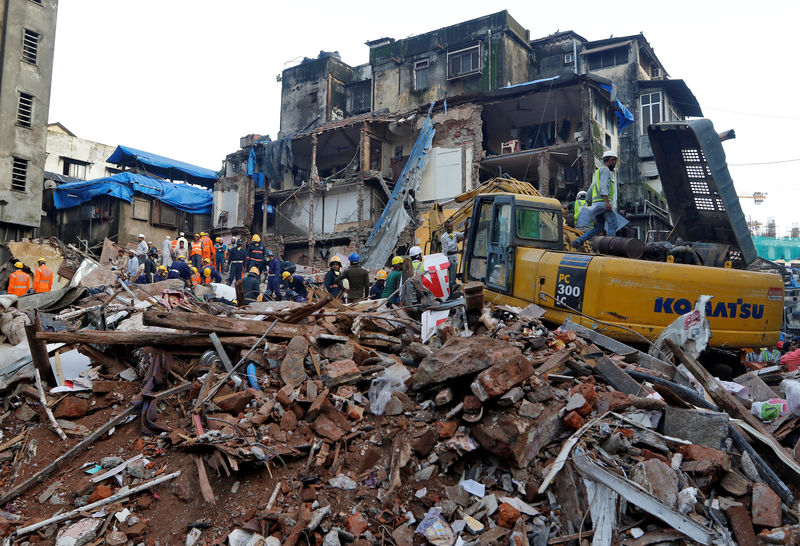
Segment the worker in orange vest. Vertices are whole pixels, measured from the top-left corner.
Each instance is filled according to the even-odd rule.
[[[194,286],[196,284],[201,284],[201,277],[198,271],[198,268],[193,266],[191,269],[193,273],[191,277],[191,280]]]
[[[215,263],[215,253],[214,244],[206,232],[202,232],[200,235],[200,239],[202,246],[202,255],[204,259],[209,259],[211,264],[214,265]]]
[[[191,243],[190,255],[190,259],[193,266],[199,269],[202,265],[203,253],[203,247],[201,239],[199,234],[194,234],[194,239]]]
[[[36,270],[34,276],[33,288],[35,293],[48,292],[52,290],[53,280],[53,271],[46,264],[46,258],[40,257],[37,262],[39,266]]]
[[[26,294],[30,287],[30,276],[22,270],[24,266],[23,262],[17,261],[13,266],[17,269],[10,275],[8,289],[8,293],[18,296],[22,296]]]

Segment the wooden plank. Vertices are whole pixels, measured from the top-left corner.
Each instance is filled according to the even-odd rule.
[[[219,338],[215,332],[209,333],[209,335],[214,347],[220,358],[227,372],[232,372],[232,364]]]
[[[213,490],[209,481],[208,478],[202,457],[194,457],[198,472],[200,487],[202,495],[205,501],[211,504],[215,504],[215,500]]]
[[[199,334],[175,333],[127,332],[84,330],[79,331],[41,332],[36,333],[36,339],[49,343],[91,344],[104,345],[141,345],[145,342],[150,345],[210,346],[213,344],[207,335]],[[254,336],[220,336],[220,340],[223,345],[239,347],[250,347],[259,339]]]
[[[244,320],[234,318],[173,311],[168,312],[153,310],[145,310],[143,316],[143,324],[148,326],[177,327],[188,331],[234,335],[251,335],[261,336],[270,328],[271,322]],[[312,326],[276,323],[270,333],[268,337],[272,338],[289,339],[297,336],[316,335],[320,332],[319,328]]]
[[[41,332],[42,328],[38,312],[35,312],[32,323],[24,327],[34,366],[45,380],[54,384],[55,380],[51,366],[48,353],[45,342],[36,337],[36,333]]]

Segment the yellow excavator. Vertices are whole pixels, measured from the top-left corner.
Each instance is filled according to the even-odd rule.
[[[529,183],[504,178],[490,180],[478,188],[455,199],[464,204],[449,216],[456,230],[465,231],[460,267],[464,282],[482,281],[487,301],[521,307],[534,303],[545,309],[545,319],[559,324],[569,319],[614,338],[629,342],[642,342],[641,336],[653,341],[677,317],[692,310],[701,295],[714,296],[705,308],[712,334],[709,346],[721,348],[743,348],[775,345],[779,339],[784,313],[784,284],[780,275],[743,270],[744,266],[756,258],[750,237],[738,237],[737,230],[744,221],[735,192],[719,149],[708,149],[708,141],[701,137],[710,129],[693,123],[707,120],[672,122],[678,135],[666,134],[655,135],[665,142],[654,143],[653,126],[650,135],[668,201],[677,202],[680,214],[675,229],[685,234],[706,234],[704,242],[646,245],[637,239],[597,238],[603,254],[572,250],[571,243],[581,233],[565,224],[561,202],[543,196]],[[425,244],[426,253],[437,252],[445,215],[435,209],[428,218],[430,238]],[[690,132],[702,132],[695,140],[677,142],[678,162],[673,154],[662,170],[663,154],[670,138],[684,139]],[[688,248],[694,259],[676,262]],[[699,153],[686,154],[692,144]],[[723,214],[729,227],[722,229]],[[702,162],[702,171],[693,167]],[[698,178],[703,173],[702,188]],[[707,193],[696,194],[698,188]]]

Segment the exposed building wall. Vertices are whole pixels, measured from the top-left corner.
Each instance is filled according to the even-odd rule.
[[[534,50],[531,63],[531,79],[555,76],[565,76],[572,73],[577,73],[578,54],[582,48],[583,41],[572,35],[569,35],[546,42],[533,43]]]
[[[115,165],[105,161],[114,152],[115,147],[70,135],[62,130],[57,124],[51,124],[47,131],[47,142],[45,166],[45,171],[91,180],[108,176],[120,171]],[[74,169],[70,173],[69,164],[70,160],[87,163],[82,175],[74,174]]]
[[[57,0],[43,0],[39,3],[28,0],[8,0],[0,4],[0,237],[11,238],[24,234],[31,234],[40,225],[46,140],[57,10]],[[33,97],[30,123],[19,121],[20,92]],[[30,44],[31,32],[38,34],[33,60],[30,47],[23,52],[23,38],[27,29]],[[20,177],[12,190],[12,171],[15,157],[17,161],[18,173]],[[25,172],[19,170],[24,164]]]
[[[314,234],[318,236],[337,233],[357,228],[358,222],[358,191],[356,185],[348,185],[342,188],[333,188],[316,196],[314,211]],[[282,204],[276,218],[275,234],[304,237],[308,235],[310,194],[306,191],[289,200],[281,199]],[[383,204],[374,188],[365,187],[362,213],[366,223],[371,229],[383,209]]]
[[[249,228],[253,222],[255,198],[255,189],[253,181],[245,175],[241,174],[234,177],[221,179],[215,184],[213,192],[213,210],[212,215],[214,229]]]

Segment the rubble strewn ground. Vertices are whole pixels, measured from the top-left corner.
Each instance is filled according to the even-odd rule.
[[[59,363],[41,371],[64,370],[75,353],[85,355],[90,372],[45,396],[56,423],[48,418],[33,379],[10,380],[2,398],[0,454],[0,531],[10,544],[344,544],[784,544],[800,544],[797,498],[800,481],[800,419],[787,411],[766,424],[749,412],[748,405],[769,398],[785,398],[780,381],[800,375],[780,367],[751,372],[721,384],[676,345],[667,361],[634,350],[611,353],[602,338],[570,323],[554,331],[540,320],[538,310],[485,305],[474,294],[451,305],[451,315],[423,345],[418,310],[386,310],[379,301],[348,304],[320,297],[306,304],[257,302],[241,309],[219,301],[205,301],[169,282],[89,294],[56,314],[39,313],[27,335],[36,366],[36,344],[60,341]]]

